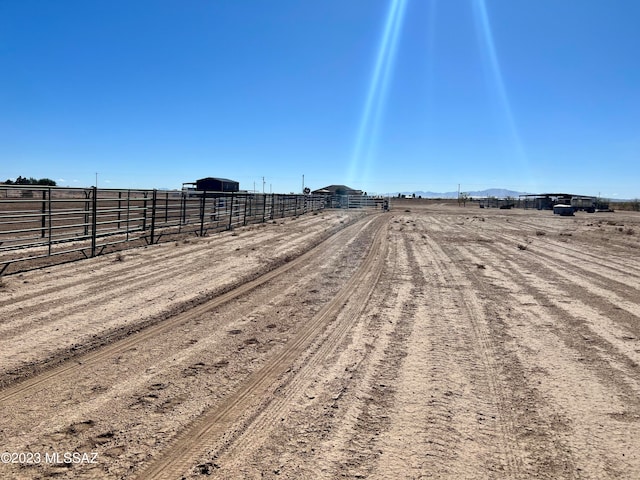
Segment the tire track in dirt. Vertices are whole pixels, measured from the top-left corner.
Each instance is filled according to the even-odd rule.
[[[376,280],[379,275],[384,255],[386,237],[382,234],[382,227],[386,219],[380,216],[377,220],[377,227],[371,248],[361,265],[344,287],[340,291],[286,346],[286,347],[247,380],[243,386],[225,400],[221,405],[199,417],[191,426],[183,431],[154,461],[138,474],[138,478],[148,479],[157,478],[173,478],[186,472],[204,450],[211,449],[223,434],[231,428],[270,388],[312,344],[314,340],[341,311],[356,291],[360,293],[353,299],[357,305],[346,317],[353,318],[363,307],[358,301],[369,296],[375,284],[366,286],[365,279]],[[319,362],[335,348],[334,342],[340,338],[349,327],[349,322],[340,322],[339,326],[320,347],[316,355],[309,364],[310,369],[316,368]],[[271,412],[264,409],[266,425],[273,425],[279,408],[283,406],[276,404]],[[305,380],[298,380],[302,383],[292,382],[293,395],[297,388],[304,388]]]
[[[534,282],[529,281],[529,289],[534,292],[537,302],[542,305],[552,305],[555,316],[560,315],[563,319],[562,325],[571,325],[571,332],[575,337],[579,332],[585,341],[585,347],[593,348],[597,342],[597,356],[607,363],[617,364],[607,372],[606,377],[621,388],[626,384],[633,389],[625,395],[632,397],[640,395],[640,351],[638,351],[640,334],[639,316],[624,310],[625,306],[633,305],[632,310],[637,311],[640,307],[627,302],[622,306],[617,306],[615,291],[607,298],[606,291],[589,286],[589,272],[583,272],[580,276],[567,274],[564,269],[572,271],[571,263],[555,262],[548,257],[541,263],[527,255],[521,255],[517,262],[511,259],[504,258],[503,265],[509,265],[512,276],[518,275],[523,266],[528,271],[534,271],[539,279]],[[612,312],[605,307],[608,303],[616,307],[612,316],[607,314]],[[634,342],[636,347],[624,348],[625,343]],[[640,299],[640,289],[635,297]],[[620,373],[627,371],[621,378]],[[599,340],[594,342],[594,335]]]
[[[162,334],[225,303],[242,296],[248,292],[270,281],[295,267],[302,265],[314,256],[319,245],[331,239],[324,239],[310,250],[294,259],[229,291],[208,299],[202,303],[192,306],[186,310],[145,327],[135,333],[128,332],[125,338],[118,339],[98,349],[68,360],[61,364],[6,388],[0,390],[0,404],[17,396],[26,396],[34,393],[48,382],[57,382],[57,378],[63,375],[71,375],[76,371],[96,365],[136,347],[136,345],[152,341],[155,336]],[[358,224],[351,224],[347,229],[358,228]]]
[[[294,396],[286,395],[288,403],[278,423],[271,428],[267,437],[256,443],[237,442],[219,458],[203,459],[200,472],[223,478],[279,477],[284,478],[337,478],[343,476],[357,477],[367,474],[379,454],[375,439],[389,422],[387,413],[393,394],[393,383],[404,354],[401,348],[408,334],[403,326],[412,321],[409,315],[393,321],[384,313],[388,302],[398,305],[397,295],[402,291],[404,300],[410,301],[405,275],[397,275],[397,244],[389,239],[388,251],[381,277],[364,307],[364,311],[349,321],[350,325],[337,344],[310,376],[308,388]],[[253,423],[249,437],[260,436],[258,425]],[[326,334],[314,342],[311,351],[323,343]],[[305,366],[305,356],[294,363]],[[343,311],[334,325],[342,324]],[[193,473],[190,478],[198,478],[198,473]],[[283,397],[278,389],[274,394]],[[298,372],[295,378],[303,378]]]
[[[560,239],[548,234],[546,230],[533,223],[519,222],[532,230],[513,230],[510,235],[516,240],[519,236],[521,241],[530,236],[535,239],[536,246],[541,244],[555,252],[562,253],[563,257],[576,259],[618,274],[615,278],[619,279],[626,278],[636,279],[640,278],[640,263],[634,257],[612,255],[610,244],[595,246],[582,241],[579,234],[586,232],[578,232],[577,238],[570,232],[563,237],[563,232],[559,232]],[[506,232],[496,231],[494,235],[504,237]]]
[[[526,251],[521,253],[524,260],[532,260],[530,272],[543,267],[552,272],[548,277],[547,283],[552,283],[556,288],[571,292],[572,298],[579,299],[583,308],[589,308],[603,317],[603,322],[610,323],[606,317],[611,316],[615,317],[616,321],[626,327],[627,332],[622,332],[617,336],[625,336],[640,337],[640,306],[637,301],[640,296],[640,290],[632,277],[623,282],[616,277],[607,276],[592,268],[590,262],[580,261],[576,258],[566,258],[562,249],[554,250],[547,249],[542,245],[528,245]],[[511,240],[512,236],[499,236],[508,244]]]
[[[630,380],[637,384],[637,368],[632,367],[605,341],[589,328],[585,313],[579,305],[567,310],[566,282],[558,283],[556,274],[525,255],[513,258],[498,245],[480,245],[477,250],[466,252],[465,257],[472,262],[481,262],[494,274],[484,279],[478,279],[478,283],[485,285],[485,295],[496,298],[492,303],[496,325],[502,325],[507,333],[506,339],[518,352],[522,378],[538,378],[537,397],[544,395],[545,401],[534,403],[533,407],[553,422],[546,426],[537,421],[529,424],[532,437],[537,436],[540,429],[555,431],[562,439],[561,448],[569,451],[573,458],[574,469],[558,470],[558,476],[573,478],[581,472],[592,478],[630,478],[628,473],[638,470],[638,458],[628,455],[633,448],[629,435],[622,434],[612,418],[628,419],[639,418],[638,388],[630,388]],[[627,451],[627,457],[620,458],[619,450]],[[535,271],[535,278],[524,272]],[[611,443],[612,438],[616,439],[616,449]]]
[[[574,260],[588,267],[593,273],[623,285],[640,280],[640,266],[634,266],[630,260],[633,259],[620,259],[620,261],[615,261],[609,257],[604,249],[599,252],[587,253],[584,248],[570,245],[566,242],[543,241],[541,242],[535,242],[535,246],[554,254],[554,258],[561,254],[562,259],[570,260]],[[606,256],[608,261],[601,261]]]
[[[636,278],[632,275],[624,279],[604,275],[600,269],[593,268],[589,257],[567,256],[561,246],[557,249],[549,249],[546,242],[536,242],[528,245],[526,249],[518,255],[500,252],[504,258],[503,262],[510,264],[512,269],[522,270],[527,274],[546,272],[545,276],[535,283],[563,309],[576,318],[583,317],[598,318],[597,322],[591,321],[591,327],[596,329],[598,334],[604,338],[634,340],[640,336],[640,306],[637,300],[640,296],[640,289]],[[495,235],[500,240],[507,244],[514,242],[515,235]],[[602,329],[602,325],[608,325],[610,329],[617,332],[612,335],[608,334]],[[606,271],[612,269],[608,263],[599,262]],[[597,258],[607,258],[602,251]],[[516,260],[521,260],[527,264],[517,264]],[[620,330],[617,324],[624,325],[624,329]],[[632,362],[632,366],[638,362],[635,358]],[[498,252],[494,246],[490,251]]]
[[[550,235],[546,228],[535,221],[522,221],[511,219],[510,226],[523,228],[522,230],[512,229],[512,234],[518,234],[525,237],[529,236],[551,242],[564,250],[564,255],[576,255],[581,258],[588,259],[591,263],[604,266],[609,269],[614,270],[618,267],[620,272],[636,277],[640,275],[640,263],[634,258],[628,256],[628,242],[623,242],[617,245],[616,241],[622,235],[616,231],[608,231],[596,226],[599,223],[590,222],[586,225],[592,227],[588,229],[581,225],[571,225],[574,229],[568,230],[567,225],[561,225],[565,228],[558,228]],[[606,238],[606,244],[594,245],[583,240],[583,236],[594,231]],[[621,247],[625,248],[623,252],[616,254],[614,250]],[[603,257],[607,259],[606,263],[602,262]],[[497,235],[505,232],[496,231]],[[556,237],[563,238],[559,241]],[[600,223],[604,222],[601,218]]]
[[[549,282],[553,281],[557,287],[572,299],[571,303],[565,304],[563,308],[574,317],[586,316],[592,319],[592,330],[613,345],[620,339],[634,340],[640,338],[640,306],[634,299],[640,298],[640,290],[627,285],[621,285],[612,281],[608,282],[588,270],[563,261],[554,261],[552,256],[537,254],[544,259],[545,267],[551,273]],[[626,356],[631,358],[634,365],[640,363],[640,355],[627,348]]]
[[[11,306],[19,302],[26,302],[35,298],[39,299],[44,296],[51,295],[64,290],[82,286],[83,287],[99,286],[107,288],[140,277],[134,270],[156,265],[159,260],[167,262],[180,258],[187,258],[191,263],[191,257],[211,250],[210,242],[200,242],[205,237],[196,237],[192,240],[187,238],[175,243],[189,244],[188,250],[173,251],[167,247],[156,251],[156,256],[152,259],[139,261],[135,260],[137,248],[117,252],[126,257],[127,262],[114,262],[110,266],[113,270],[112,274],[105,277],[76,280],[79,275],[94,271],[96,267],[96,263],[81,260],[64,265],[62,268],[73,270],[73,274],[66,277],[56,276],[56,285],[27,294],[19,292],[9,300],[0,301],[0,307]],[[216,248],[234,242],[232,237],[222,238],[216,237]],[[100,260],[113,257],[113,254],[105,254],[94,259]],[[52,269],[54,265],[43,267],[43,270]],[[170,244],[159,244],[164,247]],[[15,278],[20,275],[11,275]],[[148,246],[138,248],[148,248]]]
[[[615,308],[621,300],[633,306],[637,279],[625,290],[612,281],[613,296],[606,296],[606,278],[619,275],[605,265],[614,257],[603,252],[602,266],[590,265],[588,258],[565,258],[557,239],[531,237],[530,226],[523,227],[507,214],[487,221],[470,219],[462,213],[392,215],[388,252],[378,283],[359,312],[342,321],[371,281],[367,278],[334,319],[328,320],[262,395],[245,399],[248,408],[234,413],[236,419],[215,441],[202,447],[182,473],[194,480],[208,474],[217,478],[465,478],[636,478],[640,469],[638,442],[640,435],[640,376],[634,361],[640,349],[632,329],[633,314]],[[14,397],[2,403],[2,439],[7,446],[88,451],[95,446],[102,461],[98,468],[26,468],[3,471],[17,479],[58,474],[64,478],[128,478],[170,450],[171,441],[202,413],[218,408],[254,374],[277,356],[320,309],[322,300],[338,294],[360,265],[374,225],[371,219],[354,240],[349,232],[332,237],[316,254],[330,257],[323,263],[316,258],[252,290],[249,294],[192,319],[106,361],[59,377],[34,395]],[[332,248],[353,242],[347,249],[335,254]],[[560,248],[544,249],[544,242],[551,241]],[[517,243],[526,243],[526,250],[518,250]]]
[[[560,249],[557,257],[548,252],[555,265],[545,269],[549,259],[538,256],[535,251],[543,242],[534,238],[532,247],[526,238],[533,233],[525,230],[510,217],[490,218],[476,223],[462,220],[460,215],[436,215],[438,220],[423,219],[424,228],[450,255],[452,260],[466,275],[485,311],[488,330],[495,344],[496,356],[505,385],[506,406],[512,405],[518,441],[527,461],[527,477],[558,478],[635,478],[640,470],[637,440],[640,436],[640,418],[637,407],[637,366],[628,353],[640,353],[629,344],[637,341],[637,336],[616,337],[615,333],[608,337],[620,351],[616,352],[602,338],[602,325],[618,323],[618,316],[632,320],[628,313],[619,316],[607,306],[607,299],[588,289],[605,287],[597,277],[592,283],[588,262],[562,258]],[[571,274],[558,275],[564,266],[571,268],[575,263],[587,269],[572,272],[580,277],[581,285],[575,286]],[[590,246],[589,250],[607,261],[613,258],[615,269],[618,258],[603,248]],[[618,296],[633,304],[634,277],[630,277],[631,286],[623,295],[616,289]],[[532,223],[526,227],[544,228],[550,220],[542,217],[540,224]],[[599,309],[601,313],[594,322],[593,313]],[[527,248],[521,251],[517,247],[519,242]]]
[[[485,266],[481,261],[471,262],[460,254],[474,244],[479,246],[492,245],[476,234],[474,225],[452,221],[452,228],[444,230],[444,234],[433,233],[430,227],[430,219],[420,219],[419,227],[430,233],[422,236],[425,243],[436,252],[434,258],[448,258],[443,264],[444,276],[460,295],[460,304],[468,313],[461,318],[469,318],[474,333],[468,343],[477,346],[476,352],[484,371],[471,385],[487,384],[485,394],[480,398],[486,398],[491,406],[492,399],[495,418],[487,422],[483,415],[483,424],[488,425],[500,441],[496,451],[487,455],[487,471],[514,478],[525,478],[545,472],[546,478],[555,478],[573,465],[571,458],[566,453],[560,437],[555,430],[555,424],[538,413],[537,406],[544,404],[544,399],[537,394],[534,386],[527,383],[519,373],[522,367],[510,348],[506,329],[496,320],[493,310],[486,303],[486,287],[479,281],[475,270],[479,270],[478,265]],[[489,446],[496,441],[487,438],[486,442]],[[531,425],[539,426],[534,431]]]
[[[37,327],[29,330],[31,338],[41,338],[52,344],[59,336],[62,340],[55,350],[43,357],[44,350],[39,350],[40,359],[31,359],[37,352],[31,352],[27,364],[17,364],[21,357],[6,359],[4,378],[5,386],[25,377],[74,357],[103,346],[163,320],[172,315],[181,312],[235,288],[243,282],[251,280],[289,260],[292,255],[281,258],[277,257],[257,270],[253,267],[231,283],[218,286],[213,291],[188,292],[187,300],[180,300],[172,303],[163,298],[155,305],[146,305],[144,317],[140,315],[123,325],[119,318],[124,315],[132,315],[126,304],[121,304],[116,294],[105,286],[104,293],[110,313],[110,321],[97,323],[90,331],[84,317],[89,310],[79,308],[69,297],[65,301],[65,306],[70,309],[69,318],[77,317],[85,326],[82,332],[72,333],[61,328],[58,330],[47,326],[57,318],[63,318],[48,311],[45,305],[37,304],[33,306],[43,313],[30,323],[38,323]],[[334,227],[326,229],[321,233],[315,232],[316,239],[302,248],[303,252],[317,245],[350,224],[336,218]],[[141,291],[158,281],[158,274],[151,273],[146,276],[149,282],[142,282],[136,287],[124,285],[129,289],[125,292],[128,298],[137,291]],[[18,326],[7,324],[4,329],[11,327],[14,332],[25,333],[27,325]],[[170,285],[179,277],[179,273],[168,268],[167,278],[171,280]],[[189,274],[200,278],[200,267]],[[10,342],[6,330],[2,342]],[[106,274],[109,279],[117,276],[118,272]],[[29,316],[20,311],[20,317],[28,320]],[[91,299],[92,307],[98,305],[95,299]],[[314,232],[308,232],[304,235],[313,235]],[[212,248],[208,245],[202,250]],[[126,267],[133,269],[133,264]],[[154,263],[147,262],[149,267]],[[295,242],[300,245],[299,238]]]
[[[430,384],[424,380],[424,372],[415,365],[414,353],[411,349],[412,339],[424,321],[421,309],[425,297],[427,284],[421,274],[407,236],[400,233],[402,226],[392,232],[393,256],[388,261],[385,274],[388,283],[387,290],[376,291],[377,303],[371,306],[371,314],[375,317],[380,316],[382,321],[368,361],[358,368],[358,384],[354,386],[353,393],[344,400],[345,413],[337,421],[337,430],[324,444],[334,444],[339,439],[341,448],[340,468],[329,469],[332,478],[343,476],[355,478],[374,478],[378,475],[387,478],[412,477],[422,469],[404,456],[409,451],[419,450],[420,463],[430,445],[425,439],[423,419],[422,402],[429,394]],[[403,382],[405,376],[409,378],[411,392],[407,397]],[[388,442],[389,438],[411,439],[411,444],[394,441]],[[441,442],[452,440],[450,433],[446,432]],[[421,368],[427,368],[427,363],[417,361]],[[375,322],[370,328],[376,328]]]
[[[449,368],[437,374],[446,376],[451,371],[461,371],[459,375],[470,375],[469,386],[471,397],[465,401],[477,402],[471,407],[477,419],[487,430],[479,431],[479,445],[495,445],[495,451],[485,451],[476,457],[476,462],[483,461],[486,469],[493,472],[501,471],[510,478],[527,478],[528,458],[517,436],[518,424],[511,409],[512,402],[507,396],[500,365],[501,357],[488,331],[484,310],[470,288],[464,288],[470,283],[465,273],[458,267],[452,252],[450,243],[427,236],[425,243],[433,262],[437,277],[442,284],[451,286],[454,297],[453,305],[449,304],[447,308],[452,312],[451,321],[455,322],[456,327],[453,331],[446,323],[438,322],[434,326],[441,329],[439,335],[447,338],[449,343],[439,343],[432,346],[439,354],[436,362],[444,362]],[[450,397],[455,397],[450,390],[441,393],[440,410],[446,419],[446,409],[452,402]],[[472,464],[466,474],[472,474],[475,470]],[[451,355],[451,350],[468,353]],[[460,458],[462,464],[466,463],[468,459]],[[439,447],[446,452],[448,445]],[[473,446],[467,446],[467,450],[473,451]]]
[[[352,279],[352,293],[340,309],[335,320],[330,320],[324,331],[319,333],[317,337],[303,354],[293,362],[291,369],[286,372],[280,384],[272,387],[273,393],[234,430],[234,434],[228,434],[224,445],[200,460],[200,468],[207,465],[215,469],[215,476],[222,476],[257,475],[256,466],[264,472],[268,469],[265,463],[272,462],[282,465],[286,460],[282,458],[284,453],[266,455],[264,451],[270,446],[283,443],[273,439],[274,434],[289,437],[281,432],[283,419],[289,419],[297,413],[297,406],[308,399],[307,395],[317,378],[329,368],[338,372],[358,370],[363,358],[358,363],[358,367],[352,364],[353,358],[349,355],[351,361],[346,368],[336,357],[347,348],[351,354],[352,349],[345,346],[347,340],[359,326],[362,310],[367,308],[371,296],[378,286],[385,259],[370,256],[365,262],[376,261],[372,266],[364,264],[360,267],[365,276]],[[386,225],[375,234],[381,238],[381,247],[376,247],[377,237],[369,248],[376,248],[379,252],[372,255],[385,257],[387,248]],[[344,385],[332,394],[332,401],[336,403],[344,398],[348,387]],[[359,241],[370,243],[373,236],[365,232],[359,236]],[[275,468],[270,470],[278,470],[284,467]]]
[[[4,443],[16,449],[38,445],[49,449],[52,441],[61,450],[97,451],[111,466],[108,472],[98,468],[97,478],[118,478],[132,474],[131,466],[139,465],[149,457],[148,451],[158,451],[179,430],[208,406],[217,404],[270,356],[282,348],[286,340],[320,309],[323,299],[334,295],[357,267],[368,240],[361,245],[353,245],[354,231],[370,229],[371,217],[352,228],[343,230],[323,244],[305,263],[234,301],[217,308],[145,343],[95,365],[41,386],[38,394],[47,396],[37,401],[35,395],[22,401],[22,396],[3,403]],[[88,469],[75,469],[63,477],[92,476]],[[101,434],[115,434],[106,446],[102,447]],[[45,420],[34,427],[35,411]],[[115,449],[125,450],[114,458],[109,452]],[[17,413],[13,418],[5,413],[12,410]],[[94,443],[96,437],[101,444],[96,450]],[[81,428],[87,431],[69,434]],[[126,434],[132,424],[137,427]]]
[[[413,295],[423,295],[411,284],[416,281],[403,241],[390,228],[389,237],[389,249],[380,281],[372,293],[364,311],[354,318],[341,346],[324,361],[324,371],[319,371],[310,379],[311,385],[304,395],[294,401],[295,407],[289,407],[283,416],[284,421],[274,428],[261,447],[252,451],[236,445],[233,450],[241,455],[226,454],[210,465],[210,473],[221,478],[251,478],[260,476],[290,478],[365,478],[379,471],[387,472],[386,478],[395,478],[389,472],[388,464],[379,465],[379,458],[383,453],[380,438],[392,423],[390,414],[396,394],[396,381],[401,372],[416,315],[416,307],[420,300]],[[407,424],[402,425],[404,437],[414,442]],[[407,469],[399,478],[410,477]],[[235,462],[227,463],[226,457],[235,458]],[[413,417],[411,426],[417,421]]]
[[[44,299],[42,298],[63,292],[73,296],[65,298],[65,303],[70,304],[79,298],[84,298],[90,293],[92,302],[101,303],[100,292],[129,289],[133,287],[143,292],[150,282],[159,282],[176,276],[176,266],[171,261],[177,261],[178,270],[193,274],[194,267],[202,266],[204,258],[211,262],[211,251],[231,253],[235,238],[231,236],[216,238],[213,246],[211,240],[202,243],[202,237],[192,243],[188,238],[188,248],[174,249],[167,244],[155,245],[154,258],[142,260],[135,259],[135,249],[127,250],[126,261],[114,261],[106,267],[111,270],[110,274],[82,280],[72,280],[82,273],[93,272],[96,268],[95,263],[86,263],[80,266],[81,261],[66,269],[73,269],[73,275],[56,279],[56,285],[28,294],[14,294],[10,300],[0,301],[0,308],[9,307],[6,313],[11,313],[11,309],[20,309],[21,316],[26,316],[31,310],[40,311],[54,307],[61,302],[59,297]],[[258,247],[266,241],[271,245],[291,240],[291,232],[279,232],[268,231],[260,233],[252,244],[247,245],[246,249]],[[307,227],[310,231],[297,237],[296,242],[304,242],[306,238],[315,234],[313,226],[322,222],[314,221]],[[172,266],[165,272],[158,272],[157,267],[158,263]],[[140,273],[139,270],[154,266],[154,270],[148,273]],[[36,297],[39,301],[35,306],[28,302]],[[342,225],[331,228],[335,233]],[[105,271],[105,267],[102,263],[101,273]]]
[[[326,406],[321,410],[317,407],[309,413],[322,412],[324,416],[315,415],[314,426],[324,430],[322,441],[313,443],[312,451],[317,452],[317,461],[309,466],[310,474],[320,469],[326,478],[364,478],[371,474],[381,453],[379,437],[390,425],[389,410],[393,403],[396,390],[394,385],[406,354],[406,345],[414,319],[412,315],[413,288],[407,285],[403,261],[407,258],[390,231],[389,240],[390,245],[381,279],[357,325],[350,333],[348,345],[328,365],[331,369],[323,379],[329,394],[321,395],[319,404]],[[396,308],[402,311],[402,316],[394,317],[388,315],[389,310],[396,314]]]
[[[308,214],[301,214],[295,217],[276,218],[271,220],[266,219],[264,223],[250,223],[242,227],[235,227],[235,231],[249,231],[257,228],[261,228],[266,225],[290,223],[296,221],[301,218],[311,227],[324,223],[320,220],[325,218],[323,212],[318,217],[318,212],[308,212]],[[20,276],[39,270],[46,270],[55,267],[67,267],[73,269],[76,274],[81,273],[85,273],[93,268],[93,264],[84,262],[87,258],[80,258],[72,260],[64,261],[60,263],[52,263],[41,266],[32,267],[25,270],[20,270],[5,276],[5,278],[9,277]],[[188,244],[192,239],[213,238],[218,239],[223,236],[228,234],[229,230],[224,229],[220,230],[216,229],[212,229],[212,234],[206,234],[202,238],[196,233],[200,230],[197,228],[193,231],[185,229],[181,232],[178,232],[175,240],[155,243],[154,245],[167,245],[171,243],[182,243],[186,241]],[[109,255],[115,253],[119,253],[127,256],[132,252],[141,248],[147,248],[151,245],[135,241],[131,246],[113,251],[105,251],[103,255]],[[286,240],[288,236],[286,232],[276,233],[274,240]],[[68,286],[75,286],[80,284],[77,282],[67,283]],[[102,257],[102,254],[93,258],[95,259]],[[5,305],[1,301],[0,306]],[[78,252],[68,252],[71,253],[80,253]],[[275,232],[269,232],[270,235]]]
[[[535,254],[546,265],[552,265],[565,275],[575,274],[578,279],[585,278],[591,280],[589,284],[593,283],[593,294],[597,290],[615,292],[618,302],[623,303],[638,297],[638,291],[633,285],[637,284],[640,279],[640,275],[635,275],[631,272],[627,275],[619,275],[623,273],[620,269],[599,264],[595,267],[591,260],[572,255],[567,255],[562,248],[548,248],[548,244],[542,245],[537,243],[529,245],[527,251]],[[612,270],[616,275],[609,275]],[[635,307],[629,306],[630,311]],[[635,301],[629,302],[635,305]]]
[[[599,283],[605,290],[614,283],[617,293],[626,292],[627,300],[633,301],[637,296],[637,290],[627,285],[640,278],[640,274],[635,273],[635,267],[627,262],[626,264],[613,261],[604,248],[589,254],[566,243],[554,241],[544,236],[539,237],[534,241],[527,239],[527,232],[512,230],[511,234],[498,231],[492,233],[491,241],[494,242],[498,239],[503,240],[507,245],[511,243],[514,247],[521,244],[526,252],[534,252],[543,260],[547,260],[555,263],[562,262],[562,269],[574,269],[579,276],[583,278],[583,271],[589,271],[588,279],[600,279]],[[472,235],[464,231],[464,227],[459,227],[460,234],[455,241],[459,243],[475,243]],[[604,257],[610,259],[606,264],[600,260]],[[528,226],[533,226],[529,223],[520,222]],[[613,265],[618,265],[624,268],[617,268]],[[540,231],[539,227],[536,231]],[[475,239],[479,241],[483,239]]]

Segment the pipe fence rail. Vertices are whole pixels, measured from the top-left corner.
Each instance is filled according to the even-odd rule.
[[[230,193],[203,191],[190,192],[149,190],[46,187],[32,186],[0,186],[0,277],[12,264],[59,255],[75,254],[89,258],[102,254],[107,247],[121,243],[138,241],[148,244],[158,243],[162,237],[185,233],[203,236],[209,233],[285,217],[296,216],[325,208],[327,204],[325,197],[316,195],[268,194],[238,192]]]
[[[269,221],[277,218],[292,217],[327,208],[382,208],[382,199],[367,197],[257,193],[236,192],[232,193],[201,191],[131,190],[34,186],[0,185],[0,277],[14,264],[65,255],[69,260],[99,256],[108,247],[129,242],[153,244],[177,234],[189,233],[201,236],[250,224]]]

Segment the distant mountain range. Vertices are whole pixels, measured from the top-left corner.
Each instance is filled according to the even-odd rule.
[[[526,192],[521,192],[498,188],[492,188],[479,191],[465,191],[471,197],[495,197],[500,198],[513,197],[517,198],[520,195],[526,194]],[[414,193],[416,198],[420,197],[425,198],[431,198],[454,199],[458,198],[458,191],[450,192],[445,192],[415,191],[413,192],[400,192],[390,193],[386,195],[397,197],[399,193],[411,197]]]

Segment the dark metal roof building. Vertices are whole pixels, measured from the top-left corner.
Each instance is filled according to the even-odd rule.
[[[196,181],[196,190],[201,191],[229,192],[239,192],[239,183],[233,180],[221,178],[207,177],[206,178],[200,179]]]

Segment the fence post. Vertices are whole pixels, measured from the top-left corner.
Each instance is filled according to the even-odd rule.
[[[202,237],[204,233],[204,217],[205,207],[206,191],[203,191],[201,196],[200,199],[200,236]]]
[[[126,218],[126,240],[128,241],[129,239],[130,227],[131,197],[131,192],[130,188],[127,192],[127,204],[126,213],[127,211]]]
[[[186,223],[186,215],[187,197],[185,193],[183,191],[181,201],[181,225],[187,224]]]
[[[48,247],[48,255],[51,256],[52,244],[52,204],[51,191],[51,187],[49,187],[48,190],[48,240],[49,238]]]
[[[42,200],[41,211],[42,215],[41,218],[41,238],[45,238],[46,217],[45,215],[46,211],[46,202],[45,204],[46,196],[46,191],[42,189]]]
[[[153,244],[155,239],[154,240],[155,226],[156,218],[157,196],[157,190],[153,188],[152,195],[152,210],[151,223],[150,240],[150,244]]]
[[[148,191],[144,191],[143,194],[143,199],[144,197],[143,204],[143,220],[142,231],[146,231],[147,227],[147,221],[148,201]]]
[[[273,209],[275,205],[275,193],[271,193],[271,210],[269,210],[269,220],[273,220],[275,218],[273,213],[274,211]]]
[[[245,201],[244,204],[244,213],[243,226],[246,226],[247,224],[247,203],[249,199],[248,195],[246,193],[244,196]]]
[[[169,220],[168,212],[169,208],[169,193],[167,190],[165,193],[165,224],[167,224]]]
[[[91,193],[86,190],[83,191],[83,192],[85,196],[84,208],[85,212],[84,219],[84,233],[85,237],[88,236],[89,220],[89,213],[90,209],[89,200]]]
[[[117,230],[120,231],[121,229],[121,221],[122,195],[122,191],[119,191],[118,194],[118,225]]]
[[[266,194],[263,194],[262,196],[263,204],[262,221],[263,224],[265,222],[266,208]]]
[[[92,229],[91,250],[91,257],[94,257],[96,252],[97,225],[97,187],[95,186],[91,188],[93,193],[92,214]]]
[[[231,195],[231,199],[229,213],[229,223],[228,230],[231,230],[232,228],[232,224],[233,208],[234,198],[234,194],[232,191]]]

